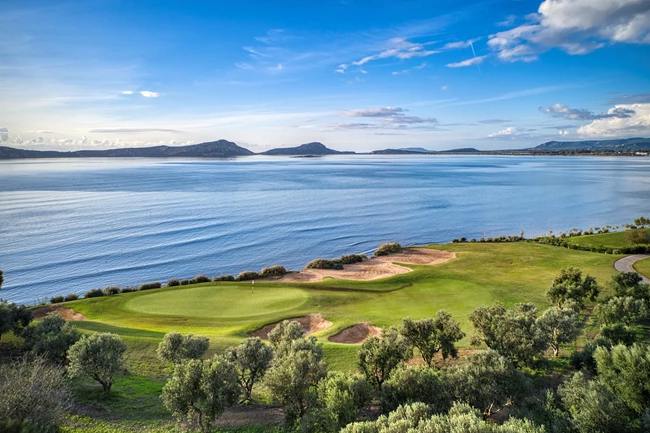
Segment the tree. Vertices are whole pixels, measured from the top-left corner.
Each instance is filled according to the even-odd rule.
[[[315,406],[317,400],[316,388],[320,380],[326,375],[327,369],[325,364],[322,360],[322,349],[315,344],[315,339],[301,338],[293,341],[289,345],[285,345],[286,351],[282,356],[276,356],[273,360],[270,369],[266,375],[265,382],[270,391],[274,401],[278,402],[285,407],[285,417],[288,424],[302,419],[309,409]]]
[[[637,299],[643,299],[650,302],[650,285],[642,283],[642,277],[636,272],[617,272],[612,277],[609,286],[615,293],[616,297],[624,297],[631,296]]]
[[[326,378],[320,381],[318,387],[318,394],[319,402],[325,409],[331,413],[339,428],[342,427],[355,420],[360,410],[364,408],[371,398],[371,387],[363,377],[359,375],[352,375],[339,372],[329,372]]]
[[[448,382],[455,400],[472,406],[489,416],[495,406],[499,407],[526,394],[530,386],[530,381],[520,372],[514,366],[512,362],[494,350],[485,350],[477,352],[467,359],[466,363],[451,367],[447,370],[445,378]]]
[[[568,343],[576,339],[580,333],[578,317],[574,310],[566,308],[562,309],[556,307],[552,307],[545,312],[537,321],[537,325],[545,336],[546,340],[553,351],[554,356],[558,357],[560,344]]]
[[[392,327],[383,331],[381,338],[372,336],[364,341],[358,354],[359,358],[359,368],[368,381],[376,385],[379,391],[381,391],[382,384],[389,378],[391,373],[397,366],[411,357],[412,352],[407,342],[400,334],[396,328]]]
[[[62,318],[55,312],[51,312],[40,322],[33,326],[28,327],[24,329],[21,335],[24,339],[25,343],[25,349],[52,362],[59,364],[65,363],[67,359],[67,350],[80,339],[80,335],[76,328]]]
[[[427,403],[435,413],[441,413],[448,410],[451,399],[449,395],[447,384],[441,378],[439,372],[432,368],[428,367],[419,367],[399,367],[392,373],[390,378],[384,383],[381,392],[381,397],[382,411],[389,412],[401,405],[417,402]]]
[[[650,225],[650,219],[642,216],[640,217],[635,219],[634,222],[635,226],[642,228]]]
[[[101,384],[105,392],[109,392],[114,382],[114,375],[121,371],[123,367],[123,355],[126,350],[126,345],[118,335],[110,333],[95,333],[90,336],[84,336],[71,347],[68,352],[69,374],[74,377],[86,374]]]
[[[640,416],[650,405],[650,347],[635,344],[629,347],[618,345],[611,348],[601,347],[597,348],[594,354],[597,366],[599,380],[613,393],[620,398]]]
[[[16,334],[18,334],[26,327],[27,327],[32,320],[32,312],[24,305],[19,305],[14,303],[10,303],[5,300],[0,300],[0,339],[4,333],[12,331]]]
[[[197,423],[203,432],[209,432],[216,418],[222,415],[225,410],[233,406],[239,398],[240,390],[237,380],[237,373],[233,364],[221,357],[215,357],[209,360],[189,359],[175,365],[173,376],[164,386],[162,392],[162,398],[165,406],[179,422],[186,420],[191,423]]]
[[[25,432],[57,432],[56,425],[68,405],[69,391],[61,367],[49,365],[44,359],[38,357],[31,361],[24,359],[12,364],[0,365],[0,430],[5,431],[11,424],[23,426]]]
[[[627,346],[631,345],[635,342],[636,338],[635,333],[626,326],[620,323],[610,325],[602,326],[600,330],[600,334],[603,339],[608,340],[610,344],[615,345],[622,344]]]
[[[595,279],[588,275],[583,279],[581,271],[572,267],[561,270],[561,274],[553,280],[552,286],[547,292],[547,296],[549,300],[561,308],[566,305],[581,311],[584,307],[584,299],[587,298],[593,302],[599,295],[600,289]]]
[[[425,319],[414,321],[409,318],[404,319],[400,328],[400,332],[410,345],[419,349],[421,355],[427,366],[431,367],[435,354],[441,351],[443,359],[457,356],[457,350],[454,343],[460,340],[466,335],[460,329],[459,323],[453,319],[449,313],[443,310],[437,312],[434,318]]]
[[[507,310],[500,302],[496,302],[490,307],[480,307],[476,309],[468,316],[475,329],[475,334],[472,338],[472,343],[476,345],[483,343],[489,348],[497,351],[510,359],[516,364],[530,364],[533,358],[547,348],[547,340],[536,322],[537,316],[537,309],[533,304],[527,303],[516,304],[513,309]]]
[[[200,359],[205,353],[209,346],[209,340],[206,336],[189,334],[183,337],[179,332],[172,331],[164,335],[163,341],[159,345],[157,351],[158,357],[162,360],[176,364],[188,359]]]
[[[650,233],[644,229],[632,229],[628,231],[626,236],[629,243],[636,245],[643,244],[650,244]]]
[[[602,325],[612,325],[617,323],[621,323],[628,327],[648,315],[648,309],[644,300],[639,299],[629,296],[625,297],[617,297],[611,298],[607,303],[596,305],[595,313]]]
[[[276,356],[281,356],[289,352],[291,347],[291,343],[295,340],[301,339],[304,335],[304,331],[299,323],[294,321],[284,320],[284,321],[275,326],[268,334],[268,338],[275,351]]]
[[[250,401],[253,387],[260,380],[264,377],[270,365],[273,358],[273,349],[267,345],[263,343],[261,339],[256,338],[248,338],[237,346],[226,349],[225,358],[232,362],[237,371],[238,381],[244,392],[243,401]]]

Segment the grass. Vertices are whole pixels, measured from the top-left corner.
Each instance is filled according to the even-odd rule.
[[[641,274],[649,278],[650,278],[650,258],[646,258],[637,262],[633,265],[634,269]]]
[[[570,242],[575,244],[593,247],[603,246],[607,248],[621,248],[634,246],[628,240],[627,238],[629,231],[622,231],[618,232],[614,232],[610,233],[589,235],[573,237],[566,239]],[[644,229],[649,233],[650,233],[650,229]]]

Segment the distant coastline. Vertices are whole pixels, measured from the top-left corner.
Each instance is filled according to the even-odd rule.
[[[160,146],[137,148],[125,148],[101,150],[83,150],[66,152],[31,150],[0,146],[0,160],[19,159],[54,158],[227,158],[257,155],[303,157],[316,157],[330,155],[483,155],[511,155],[524,156],[528,155],[565,156],[650,156],[650,138],[630,138],[613,140],[561,142],[555,141],[547,142],[532,148],[504,150],[492,150],[486,151],[473,148],[462,148],[440,151],[429,150],[422,148],[392,148],[368,152],[338,151],[327,147],[319,142],[312,142],[293,147],[275,148],[259,153],[255,153],[230,141],[222,139],[217,141],[183,146]]]

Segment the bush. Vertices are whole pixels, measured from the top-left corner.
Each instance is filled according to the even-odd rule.
[[[151,283],[147,283],[141,284],[138,288],[138,290],[142,291],[143,290],[147,290],[161,288],[162,286],[163,285],[159,282],[149,282]]]
[[[203,274],[199,274],[192,279],[190,280],[190,284],[195,284],[202,283],[211,282],[211,279],[207,276]]]
[[[190,284],[190,280],[188,279],[183,279],[179,281],[181,286],[185,285],[189,285]]]
[[[79,299],[79,295],[75,293],[71,293],[65,296],[65,301],[73,301]]]
[[[64,300],[65,300],[63,296],[58,295],[56,296],[55,296],[50,299],[50,303],[53,304],[64,302]]]
[[[277,276],[281,276],[286,275],[287,271],[285,267],[280,265],[276,265],[268,267],[262,269],[261,274],[264,277]]]
[[[235,281],[235,277],[233,275],[229,274],[223,274],[220,276],[215,276],[212,281],[214,282],[225,281]]]
[[[373,256],[375,257],[379,256],[390,255],[388,254],[398,253],[402,252],[403,249],[399,243],[395,242],[392,243],[382,244],[375,252]]]
[[[137,287],[129,286],[128,286],[121,289],[121,293],[129,293],[137,291],[138,289]]]
[[[311,261],[306,266],[306,268],[313,269],[327,269],[340,270],[344,269],[344,265],[342,261],[338,259],[331,259],[333,260],[319,258]]]
[[[235,280],[238,281],[244,281],[253,280],[261,277],[260,276],[257,272],[251,271],[245,271],[243,272],[242,272],[237,276]]]
[[[180,280],[175,278],[173,278],[168,280],[167,285],[168,287],[172,287],[179,286],[180,284]]]
[[[381,400],[382,410],[386,413],[395,410],[398,406],[418,402],[426,403],[432,407],[434,412],[439,413],[443,413],[447,411],[451,402],[450,396],[446,386],[439,376],[438,372],[432,368],[420,367],[404,367],[396,369],[391,376],[385,383],[382,388],[381,395]]]
[[[89,298],[100,297],[105,296],[104,292],[100,289],[91,289],[84,294],[84,298]]]
[[[103,291],[105,295],[109,296],[121,293],[121,291],[120,287],[116,286],[107,286]]]
[[[352,264],[361,262],[368,257],[364,256],[366,255],[356,254],[353,254],[349,255],[345,255],[340,257],[340,261],[345,265],[346,264]]]

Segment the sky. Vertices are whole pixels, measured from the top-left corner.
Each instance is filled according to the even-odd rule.
[[[526,148],[552,140],[603,139],[650,136],[650,0],[449,1],[411,0],[228,1],[112,0],[2,0],[0,18],[0,145],[39,150],[105,149],[119,147],[186,144],[225,139],[255,151],[319,141],[334,149],[363,152],[377,149],[419,147],[434,150],[474,147],[482,150]]]

